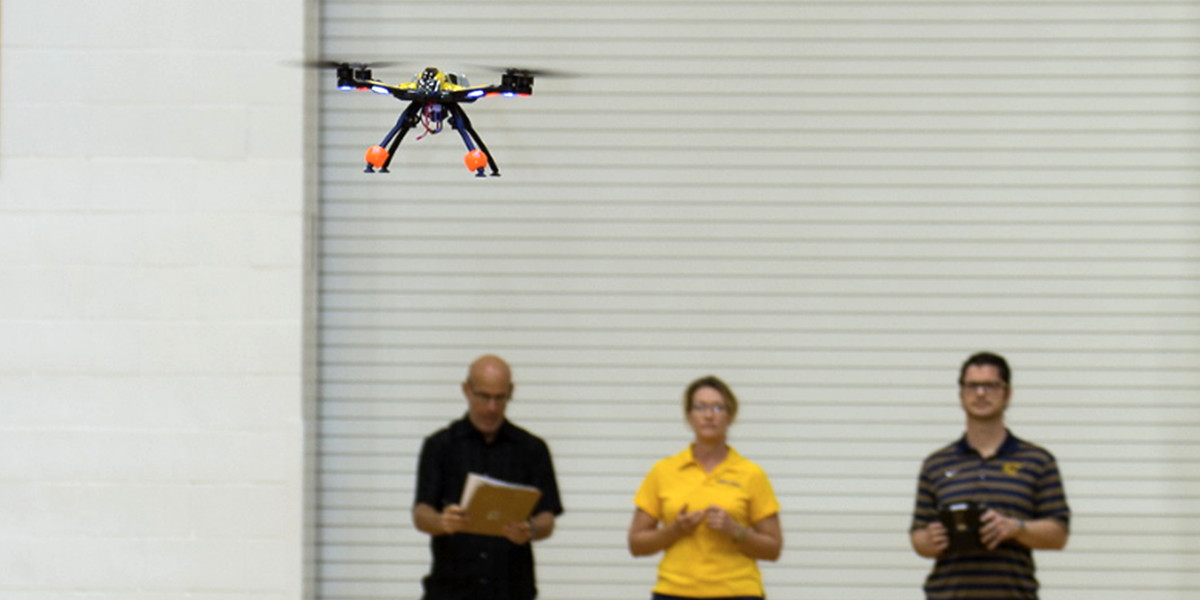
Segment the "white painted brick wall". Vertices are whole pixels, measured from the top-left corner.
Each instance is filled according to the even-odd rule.
[[[4,0],[0,14],[0,599],[302,598],[305,593],[305,353],[306,188],[304,170],[305,74],[281,63],[302,59],[315,2],[272,0]]]

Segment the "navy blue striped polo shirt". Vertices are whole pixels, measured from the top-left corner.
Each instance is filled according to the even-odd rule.
[[[1045,449],[1009,434],[994,456],[985,459],[967,443],[966,436],[932,454],[924,461],[919,479],[912,525],[913,530],[924,527],[936,519],[939,507],[957,502],[974,501],[1005,515],[1025,520],[1052,518],[1069,528],[1070,514],[1061,477],[1054,456]],[[985,600],[1037,599],[1038,585],[1031,549],[1013,540],[1007,540],[994,550],[962,556],[939,557],[925,584],[926,597],[931,600],[945,600],[967,598]]]

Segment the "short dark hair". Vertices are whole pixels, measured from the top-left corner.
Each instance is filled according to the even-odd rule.
[[[992,366],[996,367],[1003,382],[1007,385],[1011,385],[1011,374],[1009,366],[1005,358],[997,354],[990,352],[979,352],[972,355],[965,360],[960,369],[960,374],[958,380],[960,387],[963,383],[966,370],[971,366]]]
[[[730,418],[736,417],[738,407],[738,401],[735,395],[729,386],[716,376],[708,375],[695,380],[686,388],[683,398],[683,406],[685,415],[689,414],[692,408],[693,396],[700,388],[712,388],[720,394],[727,404]]]

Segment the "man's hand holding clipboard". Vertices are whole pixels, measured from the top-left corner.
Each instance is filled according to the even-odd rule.
[[[461,514],[461,523],[456,523],[456,532],[505,537],[517,544],[528,543],[533,537],[529,521],[533,509],[541,496],[541,491],[534,487],[500,480],[475,473],[468,473],[462,497],[454,512]]]

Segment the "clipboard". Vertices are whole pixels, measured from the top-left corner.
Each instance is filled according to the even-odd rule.
[[[527,521],[542,493],[537,487],[508,482],[475,473],[468,473],[459,505],[464,508],[468,521],[462,532],[482,535],[501,536],[503,527],[509,523]]]
[[[981,505],[975,502],[958,502],[943,506],[938,512],[938,519],[945,526],[950,544],[945,552],[946,556],[960,556],[978,553],[986,550],[979,537],[979,532],[981,525],[981,519],[984,509]]]

